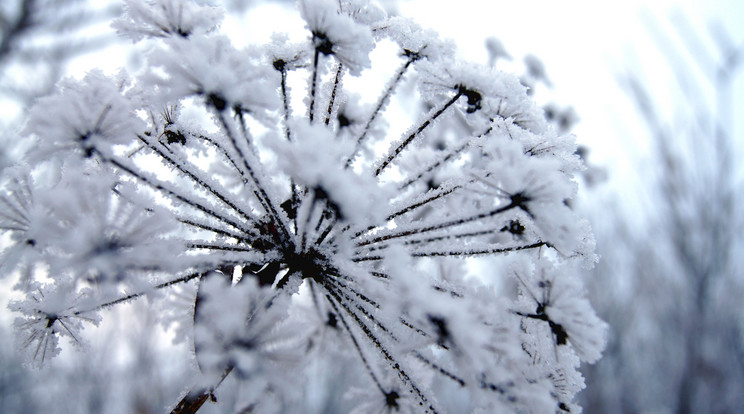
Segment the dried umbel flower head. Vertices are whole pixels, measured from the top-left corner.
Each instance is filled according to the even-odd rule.
[[[196,280],[194,305],[159,313],[165,322],[193,324],[195,354],[203,375],[173,412],[196,412],[228,374],[257,388],[255,398],[236,410],[260,410],[267,394],[288,404],[301,404],[302,386],[288,386],[322,354],[345,354],[359,361],[365,376],[354,384],[358,410],[444,412],[433,390],[446,385],[465,390],[477,409],[540,412],[567,411],[582,382],[576,358],[596,359],[603,345],[604,324],[596,318],[567,262],[594,262],[591,231],[564,203],[576,193],[572,174],[581,168],[572,139],[556,135],[516,77],[454,58],[451,45],[402,18],[391,18],[365,0],[301,0],[297,6],[309,32],[303,43],[291,44],[285,36],[275,36],[269,45],[238,49],[215,27],[217,11],[187,2],[130,0],[116,28],[136,41],[150,42],[147,70],[132,77],[110,78],[96,71],[79,81],[65,80],[55,94],[40,101],[29,117],[27,131],[38,143],[28,158],[33,176],[54,168],[45,158],[59,159],[64,167],[57,187],[29,178],[8,186],[0,201],[13,210],[0,223],[18,245],[37,235],[38,220],[50,220],[49,231],[25,249],[18,266],[44,266],[53,282],[42,287],[28,280],[29,299],[13,307],[24,315],[17,324],[29,339],[24,345],[56,350],[58,336],[73,336],[102,309],[143,296]],[[399,135],[388,130],[385,122],[401,92],[421,101],[408,129]],[[379,90],[348,90],[344,77],[364,77],[370,68],[387,72],[390,80]],[[521,282],[518,295],[488,287],[487,281],[516,272]],[[370,52],[381,44],[398,48],[384,65],[372,65]],[[472,275],[476,268],[455,263],[480,259],[487,274]],[[522,265],[514,268],[492,258],[508,255]],[[294,80],[306,78],[308,88],[289,88]],[[38,361],[54,352],[29,352]],[[57,298],[51,307],[43,303],[49,297]],[[555,289],[545,294],[547,280]]]

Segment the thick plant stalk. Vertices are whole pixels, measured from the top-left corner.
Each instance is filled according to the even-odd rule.
[[[212,389],[204,388],[197,388],[190,391],[184,396],[170,413],[171,414],[194,414],[198,412],[205,403],[209,400],[216,402],[216,399],[214,395],[214,391],[231,372],[233,368],[228,368],[222,375],[218,383]]]

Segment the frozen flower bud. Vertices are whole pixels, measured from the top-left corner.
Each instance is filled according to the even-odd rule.
[[[117,144],[128,144],[136,140],[136,135],[144,130],[144,123],[135,113],[135,108],[123,94],[129,84],[127,77],[111,78],[98,71],[92,71],[85,76],[82,81],[67,79],[60,82],[58,92],[53,95],[41,98],[31,110],[25,129],[25,133],[34,134],[38,139],[39,145],[30,156],[34,160],[43,160],[57,152],[75,151],[89,157],[101,146],[106,147]]]
[[[547,76],[544,64],[540,59],[533,55],[529,54],[524,57],[524,62],[526,66],[526,71],[528,76],[535,81],[540,81],[544,82],[547,86],[551,86],[551,83]]]
[[[545,325],[550,331],[556,346],[571,346],[582,361],[592,363],[598,360],[607,342],[607,324],[599,319],[589,303],[584,289],[576,271],[570,263],[558,266],[547,260],[540,260],[534,270],[524,266],[514,272],[520,283],[520,315],[535,323]]]
[[[489,65],[493,67],[499,59],[511,59],[511,55],[507,52],[505,47],[502,42],[498,39],[494,37],[490,37],[486,39],[485,43],[489,56]]]
[[[83,328],[83,322],[88,322],[97,326],[101,316],[96,312],[75,312],[76,305],[84,304],[85,292],[76,292],[74,288],[74,282],[68,279],[59,278],[54,284],[43,284],[33,281],[29,287],[29,292],[24,300],[14,301],[9,304],[10,309],[21,314],[14,322],[14,327],[19,332],[17,339],[19,347],[27,359],[27,363],[37,367],[60,353],[59,340],[64,337],[77,346],[84,346],[84,338],[80,335]]]
[[[288,71],[302,67],[308,64],[308,57],[304,45],[288,43],[288,37],[284,34],[273,34],[271,43],[266,46],[267,56],[273,68],[278,71]]]
[[[166,0],[162,1],[142,0],[125,0],[123,16],[113,22],[112,27],[121,35],[128,37],[135,43],[145,38],[168,37],[176,36],[187,37],[195,33],[204,33],[212,29],[219,24],[222,19],[222,13],[219,9],[204,5],[200,5],[188,0]]]
[[[387,13],[378,5],[369,0],[343,0],[340,2],[341,11],[346,14],[352,17],[355,22],[366,25],[372,26],[385,20]]]
[[[166,48],[153,52],[149,58],[151,69],[145,77],[143,89],[151,84],[153,97],[164,105],[171,100],[197,95],[202,96],[207,105],[221,112],[227,109],[260,113],[278,108],[278,101],[273,89],[278,85],[269,66],[263,64],[263,58],[257,49],[237,50],[226,36],[215,35],[209,36],[197,36],[187,39],[170,39]]]
[[[355,22],[351,17],[340,14],[335,2],[328,0],[302,0],[299,5],[302,18],[306,21],[307,28],[312,32],[312,42],[316,52],[325,55],[333,55],[354,75],[359,75],[363,69],[367,68],[371,65],[369,54],[374,45],[371,33],[369,28]]]
[[[353,148],[353,143],[348,141],[337,141],[327,126],[319,125],[312,125],[305,121],[297,121],[294,125],[293,142],[280,141],[272,143],[280,168],[297,182],[309,188],[320,189],[337,207],[343,221],[360,222],[374,222],[380,220],[386,212],[381,207],[389,201],[388,190],[372,176],[365,173],[357,173],[345,167],[346,158]]]
[[[280,297],[268,287],[260,288],[252,277],[233,286],[225,275],[214,272],[202,276],[196,301],[194,335],[196,353],[200,368],[205,375],[217,375],[227,368],[235,368],[242,377],[248,377],[264,370],[264,365],[270,364],[272,359],[280,359],[287,356],[278,345],[291,336],[283,322],[287,316],[286,309],[288,297]]]
[[[0,231],[8,232],[14,242],[0,250],[0,278],[10,274],[19,266],[35,262],[39,257],[43,249],[43,238],[47,231],[40,219],[47,215],[43,207],[34,202],[34,181],[25,169],[18,167],[5,169],[0,197]]]
[[[142,269],[173,270],[178,268],[179,256],[183,249],[183,245],[167,236],[174,230],[174,223],[168,215],[159,209],[145,210],[146,200],[142,200],[142,205],[114,193],[114,181],[102,171],[96,172],[96,177],[89,177],[74,170],[67,172],[56,187],[41,194],[39,202],[50,209],[45,219],[44,245],[48,248],[50,264],[54,272],[71,271],[79,278],[98,283],[116,284],[121,281],[137,287],[139,281],[129,273]]]
[[[376,31],[389,37],[397,43],[403,52],[403,56],[413,60],[417,60],[425,58],[431,61],[436,61],[453,56],[455,48],[453,42],[448,40],[441,40],[436,32],[432,30],[424,29],[410,19],[397,16],[389,19],[380,24]]]

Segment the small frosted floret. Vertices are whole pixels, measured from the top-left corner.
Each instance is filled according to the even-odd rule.
[[[527,94],[527,89],[522,85],[517,77],[486,66],[452,60],[441,62],[425,62],[421,64],[421,70],[424,78],[421,84],[421,90],[425,97],[432,97],[443,94],[450,95],[454,92],[463,96],[466,101],[466,112],[477,116],[483,122],[490,123],[494,119],[510,119],[519,126],[537,134],[542,134],[546,132],[547,126],[543,112]]]
[[[554,293],[550,305],[544,309],[550,319],[563,326],[568,336],[568,340],[576,351],[581,360],[590,363],[596,362],[601,356],[601,352],[604,348],[607,340],[607,324],[600,320],[592,308],[580,282],[577,277],[563,277],[555,279],[552,283]]]
[[[42,224],[46,231],[43,240],[53,272],[71,271],[79,277],[98,282],[115,282],[122,280],[132,282],[134,278],[126,275],[127,271],[151,268],[161,270],[172,270],[183,248],[182,244],[167,237],[175,228],[172,219],[160,210],[146,211],[141,206],[114,194],[112,180],[100,176],[95,180],[73,172],[66,174],[56,188],[49,190],[40,196],[40,201],[50,208]]]
[[[312,125],[305,121],[297,121],[294,125],[294,137],[292,142],[281,141],[273,143],[280,168],[299,183],[309,188],[321,189],[337,206],[343,220],[357,223],[380,220],[386,212],[379,206],[384,206],[390,198],[387,189],[369,174],[359,174],[350,169],[345,168],[346,157],[353,151],[353,143],[348,141],[339,142],[331,133],[327,127],[318,124]]]
[[[607,341],[607,324],[598,318],[587,298],[580,280],[575,274],[571,265],[556,266],[547,260],[540,260],[534,271],[526,270],[516,271],[520,284],[521,297],[520,304],[522,310],[519,314],[535,323],[548,325],[556,346],[570,345],[582,361],[593,363],[599,359]]]
[[[271,43],[267,45],[267,55],[273,68],[278,71],[290,71],[294,69],[300,68],[308,64],[308,57],[304,45],[289,43],[287,34],[273,34]]]
[[[144,0],[126,0],[124,7],[124,14],[111,25],[119,34],[130,38],[133,42],[137,42],[145,38],[177,36],[186,38],[195,33],[204,33],[210,31],[222,21],[222,11],[214,7],[199,5],[191,1],[177,0],[164,0],[160,1]]]
[[[197,36],[187,39],[173,39],[166,50],[158,50],[150,55],[151,70],[146,77],[146,82],[153,86],[155,101],[165,104],[172,101],[196,95],[203,96],[208,105],[221,112],[231,108],[238,110],[259,113],[278,108],[278,101],[275,90],[279,83],[274,81],[273,71],[269,65],[264,65],[260,55],[256,50],[237,50],[227,37],[219,35]]]
[[[280,359],[285,355],[281,343],[302,331],[294,330],[288,333],[283,322],[287,316],[285,298],[278,297],[268,288],[259,287],[254,278],[248,276],[232,287],[229,280],[224,274],[213,272],[204,276],[200,283],[195,312],[194,340],[197,360],[202,371],[207,375],[218,374],[228,367],[233,367],[241,375],[247,376],[263,370],[262,365],[271,363],[274,358]]]
[[[34,202],[33,180],[23,168],[9,168],[3,172],[6,178],[2,184],[3,190],[0,194],[0,231],[8,232],[13,243],[0,250],[0,279],[10,274],[19,266],[33,263],[41,258],[40,254],[43,248],[44,235],[48,232],[39,219],[46,216],[46,212],[43,207]]]
[[[366,25],[371,26],[375,25],[377,23],[383,23],[386,19],[387,15],[385,11],[378,5],[369,0],[341,0],[340,3],[343,13],[348,14],[355,22]]]
[[[115,79],[107,76],[99,71],[92,71],[85,76],[82,81],[67,79],[60,82],[57,93],[41,99],[30,113],[25,131],[38,137],[39,145],[31,155],[34,160],[44,160],[50,153],[74,151],[90,157],[95,150],[118,144],[129,144],[135,139],[137,134],[144,130],[144,123],[135,113],[135,108],[123,94],[127,89],[129,82],[126,78]]]
[[[338,3],[328,0],[304,0],[299,3],[301,16],[306,22],[308,28],[311,32],[313,46],[317,53],[324,55],[333,55],[354,75],[359,75],[363,69],[370,67],[371,63],[369,55],[374,45],[369,27],[357,23],[348,16],[339,14],[338,9]]]
[[[559,170],[562,162],[554,157],[541,158],[524,154],[521,144],[511,141],[502,142],[500,146],[491,146],[486,149],[486,157],[491,161],[486,170],[491,172],[480,178],[473,187],[477,192],[480,185],[485,185],[485,191],[492,193],[501,203],[514,204],[519,213],[527,216],[519,222],[526,224],[536,232],[542,241],[548,242],[560,252],[568,256],[579,253],[593,261],[593,240],[590,231],[566,204],[566,200],[572,200],[577,190],[576,185],[568,176]]]
[[[59,354],[60,350],[59,343],[60,338],[67,338],[74,344],[78,346],[84,345],[81,333],[84,321],[97,325],[101,318],[96,312],[75,312],[76,305],[80,305],[84,296],[75,292],[71,280],[62,279],[53,284],[43,284],[36,282],[32,282],[26,299],[9,303],[9,309],[24,315],[15,319],[14,326],[19,332],[17,337],[18,347],[25,356],[30,364],[38,367],[45,361]]]
[[[434,62],[453,57],[455,49],[453,42],[448,40],[441,40],[438,33],[432,30],[423,28],[410,19],[403,17],[397,16],[389,19],[377,31],[385,34],[395,41],[403,51],[404,57],[414,60],[425,59]]]

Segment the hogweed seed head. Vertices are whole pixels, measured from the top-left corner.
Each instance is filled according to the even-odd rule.
[[[160,313],[165,321],[193,325],[196,357],[205,377],[190,397],[204,402],[227,374],[255,384],[288,403],[301,399],[301,387],[288,386],[318,353],[342,353],[358,360],[366,375],[358,408],[436,413],[444,411],[434,397],[437,375],[454,388],[463,388],[481,410],[552,411],[568,406],[581,385],[577,359],[596,361],[603,345],[604,325],[594,316],[570,263],[595,261],[590,228],[563,203],[574,195],[573,174],[581,168],[572,139],[556,134],[515,76],[455,59],[450,44],[402,18],[389,18],[366,0],[303,0],[297,5],[309,31],[306,42],[292,46],[280,35],[268,45],[238,50],[216,27],[218,11],[183,0],[130,1],[115,27],[133,39],[152,43],[147,69],[130,80],[93,72],[80,81],[67,80],[31,112],[26,132],[39,142],[27,159],[35,174],[55,168],[48,157],[66,165],[56,188],[36,179],[5,186],[1,227],[13,235],[12,255],[34,253],[12,262],[21,266],[46,265],[53,283],[41,287],[31,280],[26,286],[29,299],[12,305],[22,316],[18,323],[24,348],[38,361],[56,353],[61,335],[77,340],[84,321],[96,321],[99,310],[197,279],[194,306]],[[386,121],[412,84],[419,88],[411,126],[398,137],[387,131]],[[364,78],[369,68],[386,71],[390,80],[379,90],[351,91],[344,76]],[[516,299],[487,285],[487,281],[515,272],[522,284]],[[389,38],[398,47],[383,65],[372,65],[370,52]],[[480,260],[487,274],[471,275],[476,269],[453,262]],[[307,91],[290,89],[288,79],[307,78]],[[492,259],[506,255],[517,267]],[[305,108],[296,108],[296,95],[303,95]],[[319,347],[322,338],[335,346]]]

